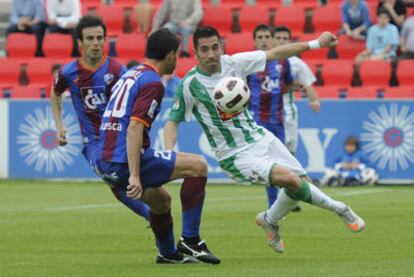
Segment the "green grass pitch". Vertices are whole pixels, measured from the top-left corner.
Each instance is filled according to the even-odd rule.
[[[303,204],[303,212],[292,213],[281,222],[282,234],[286,244],[286,253],[277,255],[267,246],[264,232],[255,226],[254,219],[257,212],[265,209],[266,203],[264,188],[259,186],[208,185],[201,230],[202,238],[206,240],[211,250],[222,259],[222,264],[215,266],[205,264],[187,265],[155,265],[156,251],[152,234],[146,223],[116,201],[106,186],[101,183],[18,181],[1,180],[0,185],[0,276],[200,276],[405,276],[414,276],[414,218],[413,211],[414,187],[370,187],[323,189],[330,195],[351,205],[366,220],[367,228],[363,233],[354,234],[347,230],[337,216],[326,211]],[[175,237],[179,237],[181,229],[179,195],[179,185],[169,183],[167,187],[173,197],[173,211],[175,223]]]

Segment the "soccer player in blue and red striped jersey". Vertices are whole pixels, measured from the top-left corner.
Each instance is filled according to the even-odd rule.
[[[264,71],[250,74],[247,79],[251,92],[251,97],[249,107],[256,122],[271,132],[283,143],[285,143],[284,121],[283,114],[283,95],[289,85],[293,83],[293,77],[289,62],[286,58],[285,60],[275,60],[267,62],[266,66]],[[273,37],[270,29],[267,25],[261,24],[253,30],[253,36],[256,49],[265,51],[273,48]],[[278,189],[273,186],[267,186],[266,190],[268,197],[268,205],[269,207],[276,201]]]
[[[119,188],[127,191],[127,195],[133,199],[140,199],[150,206],[150,224],[155,236],[159,252],[156,263],[192,263],[198,260],[208,263],[216,264],[221,261],[209,251],[204,241],[200,239],[199,230],[207,180],[207,165],[205,159],[197,155],[177,152],[166,150],[154,150],[150,148],[149,132],[153,121],[159,113],[164,91],[160,76],[173,73],[176,65],[178,46],[178,39],[169,29],[163,28],[152,33],[148,38],[145,63],[135,66],[122,76],[112,89],[112,94],[104,113],[100,129],[100,139],[94,162],[95,171],[106,181]],[[162,185],[168,182],[180,178],[184,178],[184,182],[181,188],[181,199],[183,214],[183,229],[182,236],[176,249],[174,241],[173,222],[171,214],[171,197]]]
[[[104,55],[103,48],[106,37],[106,27],[100,18],[92,16],[85,16],[80,21],[77,27],[77,32],[78,42],[82,50],[82,56],[79,58],[63,66],[59,72],[51,93],[51,104],[56,126],[58,143],[61,147],[68,143],[65,136],[65,131],[62,120],[61,109],[62,93],[67,89],[69,89],[73,105],[78,117],[79,122],[84,144],[82,153],[89,162],[94,151],[95,151],[99,137],[99,128],[101,124],[101,119],[111,93],[111,88],[126,71],[125,67],[115,60]],[[149,206],[138,200],[133,200],[126,196],[126,192],[115,187],[111,187],[113,193],[117,198],[120,201],[136,213],[149,220]]]

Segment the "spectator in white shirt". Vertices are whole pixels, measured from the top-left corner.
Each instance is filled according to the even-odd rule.
[[[56,33],[71,34],[73,38],[73,47],[72,56],[79,56],[79,52],[75,33],[76,25],[78,24],[81,14],[81,5],[79,0],[48,0],[46,8],[48,21],[48,33]]]

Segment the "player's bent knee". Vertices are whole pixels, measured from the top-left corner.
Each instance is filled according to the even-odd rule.
[[[208,172],[208,168],[206,160],[203,157],[199,156],[195,156],[194,161],[194,175],[193,177],[207,176]]]
[[[287,190],[297,192],[295,191],[299,191],[300,187],[300,182],[301,184],[300,178],[296,173],[286,168],[282,168],[280,167],[277,169],[272,171],[271,184],[286,188]]]

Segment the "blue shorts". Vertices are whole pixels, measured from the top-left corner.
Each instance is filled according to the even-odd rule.
[[[146,149],[141,156],[140,167],[140,178],[143,189],[148,188],[160,187],[161,186],[169,181],[174,170],[176,158],[176,154],[174,151],[166,150],[162,150]],[[92,158],[91,164],[96,174],[102,178],[108,184],[124,189],[129,185],[129,171],[127,163],[120,163],[108,162]]]

